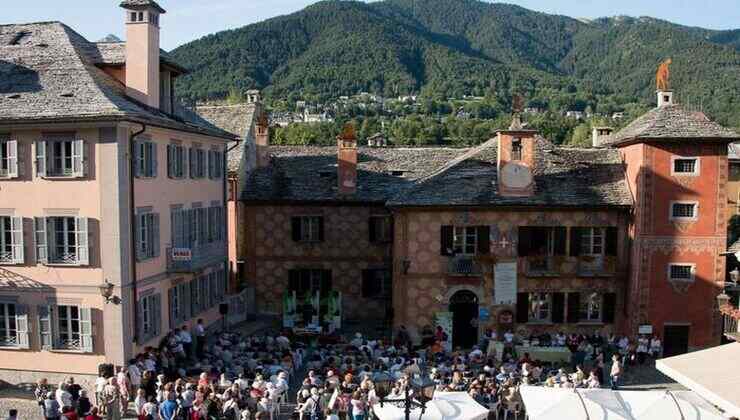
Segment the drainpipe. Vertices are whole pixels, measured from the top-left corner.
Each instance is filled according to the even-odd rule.
[[[229,259],[229,227],[228,186],[229,182],[228,167],[228,153],[241,145],[241,139],[236,139],[234,145],[227,148],[223,156],[222,172],[223,180],[222,186],[223,192],[224,220],[224,235],[226,255],[226,268],[228,276],[227,283],[227,288],[231,289],[232,278],[231,267]],[[237,185],[235,185],[235,201],[234,205],[235,209],[235,217],[238,217],[238,210],[236,192]],[[238,236],[238,232],[235,232],[235,241]],[[235,222],[235,229],[237,224]]]
[[[130,212],[130,252],[132,263],[131,280],[133,299],[133,342],[139,345],[138,328],[138,312],[137,289],[136,244],[135,238],[136,233],[135,218],[135,190],[134,192],[135,176],[134,170],[135,164],[135,155],[134,138],[146,131],[147,125],[142,123],[140,130],[130,134],[129,141],[129,168]]]

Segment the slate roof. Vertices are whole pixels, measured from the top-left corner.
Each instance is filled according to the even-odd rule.
[[[159,13],[167,13],[156,1],[152,0],[124,0],[120,2],[120,7],[128,8],[133,9],[141,9],[149,7],[152,7],[159,11]]]
[[[651,110],[635,120],[626,127],[604,139],[603,144],[608,145],[617,145],[631,142],[641,139],[648,139],[655,140],[666,139],[692,141],[697,138],[704,139],[729,140],[740,138],[737,133],[711,120],[702,112],[686,110],[682,106],[673,104],[658,107]]]
[[[128,97],[122,84],[98,68],[96,64],[104,61],[99,45],[88,41],[64,24],[57,22],[45,22],[15,25],[0,25],[0,124],[55,122],[108,121],[127,120],[233,140],[233,136],[184,110],[178,109],[177,116],[169,115],[138,102]]]
[[[726,254],[735,254],[739,252],[740,252],[740,239],[739,239],[730,245],[725,253]]]
[[[258,169],[249,174],[241,198],[246,201],[356,202],[367,202],[384,203],[397,194],[403,193],[417,180],[433,172],[452,159],[464,153],[468,149],[442,148],[378,148],[358,147],[358,192],[351,196],[340,196],[337,192],[337,147],[289,146],[271,146],[272,164],[265,168]]]
[[[228,155],[228,170],[231,172],[237,172],[240,168],[247,141],[254,140],[253,126],[255,122],[256,112],[258,105],[251,103],[250,104],[244,103],[245,104],[200,106],[197,107],[197,113],[212,124],[239,137],[244,143],[232,149]]]
[[[358,148],[358,192],[353,196],[342,197],[337,194],[336,147],[271,147],[272,165],[249,174],[242,199],[246,201],[331,202],[381,202],[390,206],[585,206],[631,206],[632,202],[618,151],[610,149],[577,149],[556,147],[540,136],[537,140],[537,164],[535,171],[536,192],[532,197],[500,197],[497,191],[497,140],[493,139],[475,148]]]
[[[632,206],[632,199],[625,177],[621,158],[617,150],[556,147],[544,138],[536,136],[536,144],[534,176],[535,190],[533,195],[528,197],[505,197],[498,194],[497,153],[498,140],[495,138],[469,151],[464,155],[446,165],[439,171],[421,180],[402,195],[397,195],[387,203],[391,206],[562,206]]]
[[[111,65],[116,66],[121,65],[125,65],[126,53],[126,42],[118,40],[120,41],[100,41],[95,43],[95,46],[99,54],[94,54],[92,57],[94,64],[101,65]],[[160,58],[161,62],[183,74],[188,73],[188,70],[177,63],[172,59],[166,51],[160,49]]]
[[[740,143],[736,142],[737,143],[732,143],[728,144],[728,159],[731,160],[740,160]]]

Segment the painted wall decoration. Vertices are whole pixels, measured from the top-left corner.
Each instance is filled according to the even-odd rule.
[[[494,265],[494,305],[511,305],[516,303],[517,293],[517,262],[501,262]]]

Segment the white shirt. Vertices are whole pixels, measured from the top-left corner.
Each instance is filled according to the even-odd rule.
[[[180,342],[185,343],[192,343],[192,337],[189,331],[185,330],[181,330],[179,334],[179,336]]]
[[[194,329],[195,333],[197,337],[202,337],[205,335],[205,331],[203,325],[201,324],[197,324]]]
[[[128,371],[130,380],[132,384],[137,386],[141,384],[141,373],[139,368],[137,364],[132,364],[128,366]]]
[[[507,343],[511,343],[512,342],[514,337],[513,333],[509,332],[505,332],[507,333],[504,333],[504,339]]]
[[[103,392],[105,385],[107,385],[107,380],[103,377],[98,377],[95,382],[95,388],[97,393],[99,393]]]

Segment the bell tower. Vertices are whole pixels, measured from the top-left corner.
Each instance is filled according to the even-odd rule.
[[[521,121],[521,114],[523,107],[523,99],[518,95],[514,97],[512,122],[508,130],[498,131],[497,176],[498,194],[502,196],[519,197],[530,196],[534,194],[535,136],[538,131],[525,128]]]

